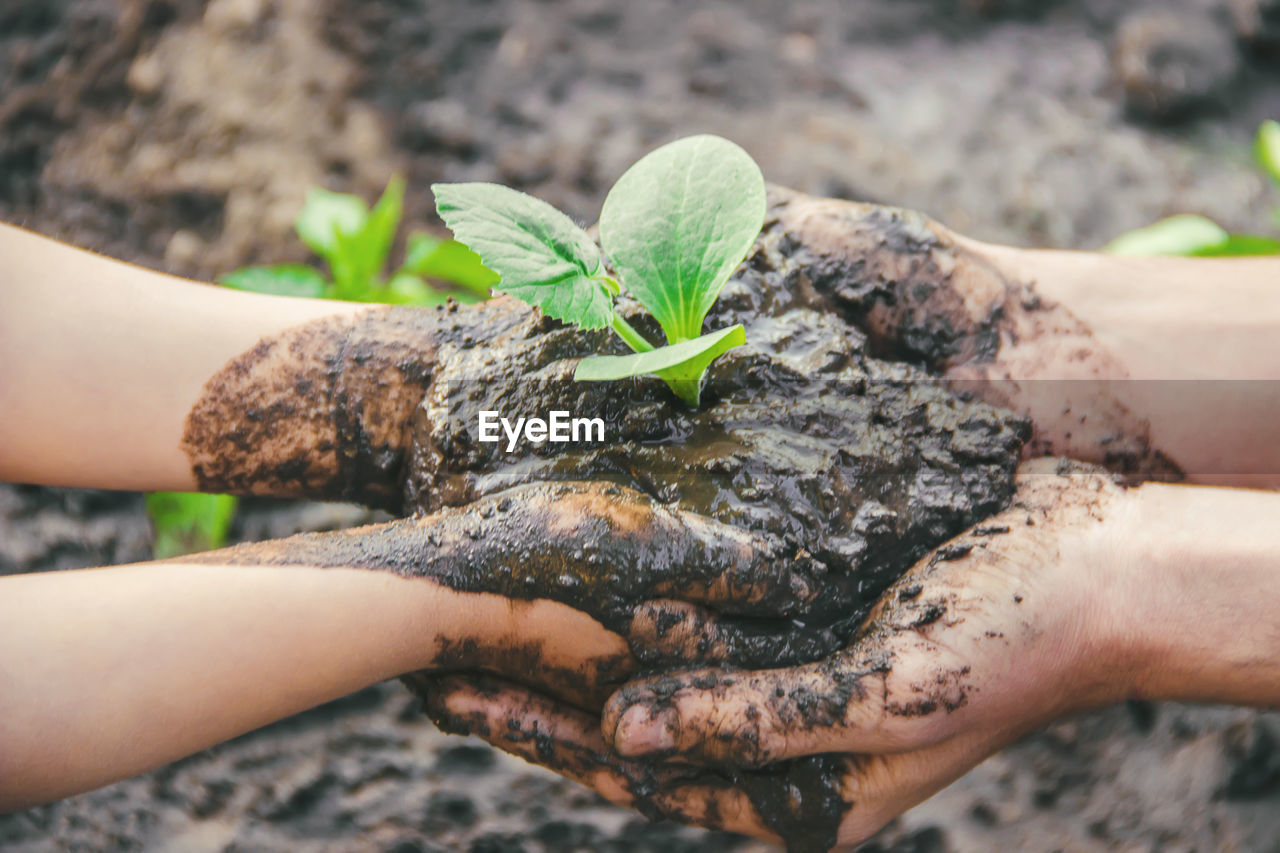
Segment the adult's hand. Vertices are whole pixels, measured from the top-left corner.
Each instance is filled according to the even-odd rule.
[[[1280,416],[1280,363],[1274,342],[1280,326],[1280,258],[1134,258],[1092,253],[1024,249],[972,241],[913,211],[802,195],[775,188],[761,246],[787,245],[816,289],[828,297],[831,309],[868,332],[873,352],[922,364],[957,388],[1030,416],[1036,433],[1025,448],[1026,456],[1058,455],[1100,464],[1134,479],[1178,479],[1224,485],[1280,487],[1280,448],[1271,438],[1271,426]]]
[[[826,782],[824,801],[792,805],[814,831],[782,838],[798,850],[849,846],[864,840],[892,817],[941,788],[1009,742],[1055,718],[1133,697],[1270,705],[1280,703],[1280,582],[1276,571],[1280,540],[1272,522],[1280,497],[1263,493],[1153,485],[1125,491],[1099,472],[1051,459],[1025,464],[1013,507],[935,551],[892,587],[847,648],[814,665],[768,670],[697,669],[629,683],[609,700],[602,723],[514,686],[454,679],[435,699],[438,716],[487,733],[493,743],[595,787],[612,800],[692,822],[778,840],[777,804],[760,796],[762,785],[780,775],[811,784],[816,774]]]

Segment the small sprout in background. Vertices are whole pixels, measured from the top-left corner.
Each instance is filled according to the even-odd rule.
[[[1273,120],[1266,120],[1260,127],[1255,140],[1255,156],[1260,165],[1275,182],[1280,186],[1280,122]]]
[[[479,257],[458,242],[415,231],[407,236],[405,262],[385,280],[383,276],[401,218],[405,182],[394,177],[372,209],[358,196],[335,193],[318,188],[310,190],[295,224],[298,235],[328,266],[329,276],[306,264],[283,264],[242,268],[222,277],[219,282],[227,287],[272,295],[408,305],[435,305],[452,296],[462,303],[487,299],[498,276],[482,265]],[[146,506],[155,532],[154,555],[161,559],[224,546],[238,502],[234,496],[214,494],[155,493],[147,495]],[[441,289],[428,282],[448,283],[450,289]]]
[[[1280,254],[1280,239],[1263,235],[1230,233],[1211,220],[1199,215],[1183,214],[1163,219],[1151,225],[1123,234],[1104,247],[1104,251],[1115,255],[1219,257],[1272,255]],[[1269,119],[1260,126],[1254,144],[1255,159],[1267,175],[1280,187],[1280,123]],[[1272,226],[1280,230],[1280,205],[1272,211]]]
[[[683,402],[696,408],[708,366],[719,355],[746,342],[742,325],[702,334],[703,321],[731,274],[747,255],[763,224],[766,206],[764,178],[754,160],[736,144],[717,136],[703,135],[683,138],[653,151],[628,169],[608,193],[600,218],[601,243],[618,278],[611,276],[600,249],[588,234],[560,211],[540,200],[494,183],[434,184],[438,212],[457,238],[476,252],[501,278],[494,288],[518,298],[551,317],[587,330],[609,327],[634,351],[634,355],[586,357],[579,363],[574,378],[583,381],[603,381],[650,374],[660,377]],[[666,337],[666,345],[657,348],[615,311],[614,298],[623,288],[657,320]]]
[[[146,507],[153,524],[155,535],[153,549],[155,559],[164,559],[225,546],[238,501],[231,495],[161,492],[146,495]]]
[[[435,305],[452,296],[462,302],[485,300],[498,276],[484,267],[479,258],[456,241],[439,239],[420,231],[407,236],[405,262],[388,276],[383,277],[401,219],[405,187],[403,180],[393,177],[372,210],[359,196],[331,192],[320,188],[311,188],[295,224],[299,238],[326,263],[329,276],[308,265],[287,264],[241,268],[219,279],[227,287],[267,294],[406,305]],[[446,289],[431,285],[431,281],[451,285]]]
[[[1208,218],[1191,214],[1183,214],[1170,217],[1145,227],[1124,234],[1112,241],[1105,250],[1114,255],[1148,256],[1187,256],[1210,257],[1280,254],[1280,241],[1262,236],[1231,234]]]
[[[1272,120],[1266,120],[1260,127],[1255,142],[1255,156],[1258,162],[1275,183],[1280,188],[1280,121]],[[1280,204],[1272,210],[1272,223],[1275,228],[1280,229]]]

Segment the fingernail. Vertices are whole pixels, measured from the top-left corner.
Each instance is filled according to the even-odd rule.
[[[658,709],[646,704],[637,704],[625,711],[621,718],[615,734],[615,747],[621,755],[636,756],[672,751],[675,747],[679,719],[677,711],[670,707]]]

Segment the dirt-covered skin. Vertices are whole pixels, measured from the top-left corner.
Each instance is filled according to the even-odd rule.
[[[867,333],[869,352],[880,357],[919,365],[944,378],[951,389],[1030,416],[1036,430],[1025,448],[1025,456],[1063,455],[1100,464],[1136,479],[1181,479],[1177,465],[1152,445],[1149,425],[1133,414],[1115,392],[1114,382],[1127,376],[1124,366],[1097,341],[1090,329],[1064,307],[1037,295],[1034,284],[1008,276],[976,245],[914,211],[803,195],[773,187],[771,213],[761,240],[787,258],[775,288],[797,279],[811,282],[831,310]]]
[[[784,691],[777,690],[774,681],[718,672],[713,679],[696,672],[629,685],[610,703],[604,726],[612,734],[622,722],[618,712],[640,702],[651,715],[669,713],[685,691],[694,686],[737,697],[752,696],[759,713],[748,718],[727,716],[717,737],[707,732],[679,731],[669,754],[692,755],[703,761],[740,766],[763,766],[777,760],[781,748],[834,729],[876,726],[889,744],[905,740],[894,728],[935,714],[948,715],[964,710],[980,687],[981,676],[971,671],[970,660],[990,660],[991,654],[965,654],[951,644],[962,641],[1017,648],[1026,638],[1049,632],[1040,626],[1079,618],[1074,612],[1052,615],[1040,571],[1023,571],[1020,577],[1009,577],[1012,567],[1039,566],[1061,555],[1063,542],[1103,520],[1124,490],[1107,472],[1066,460],[1045,459],[1030,463],[1019,472],[1019,489],[1009,508],[936,549],[884,593],[849,647],[811,666],[795,668],[781,674],[792,683]],[[1073,696],[1049,694],[1043,698],[1056,714],[1087,705],[1093,698],[1089,693],[1109,665],[1094,661],[1094,672],[1070,680]],[[1005,636],[1005,598],[1015,604],[1017,637]],[[1000,607],[986,600],[1000,597]]]
[[[807,556],[782,553],[764,537],[676,508],[666,507],[639,493],[608,483],[570,482],[529,484],[430,515],[332,533],[307,534],[186,558],[195,562],[256,565],[355,566],[428,579],[462,592],[496,593],[514,599],[550,599],[584,612],[630,643],[632,658],[599,663],[577,672],[548,673],[536,662],[537,648],[489,649],[467,647],[466,638],[448,638],[451,660],[441,669],[489,669],[596,712],[613,688],[641,668],[652,670],[696,661],[747,666],[811,660],[840,645],[826,628],[797,621],[825,591],[822,567]]]
[[[563,327],[510,298],[425,311],[382,310],[312,323],[263,342],[216,375],[189,420],[185,447],[206,488],[341,496],[396,508],[395,484],[403,483],[404,507],[424,517],[334,537],[301,537],[246,549],[242,558],[253,562],[360,566],[428,577],[457,590],[556,600],[591,615],[630,643],[632,659],[565,673],[539,665],[539,649],[519,647],[496,656],[459,644],[453,670],[497,672],[597,714],[607,692],[630,675],[704,663],[767,668],[816,661],[844,646],[883,591],[924,554],[1008,503],[1015,469],[1033,432],[1027,419],[974,399],[980,394],[1027,408],[1027,394],[992,382],[1050,366],[1064,354],[1099,376],[1115,370],[1084,326],[936,224],[909,211],[809,197],[774,188],[763,234],[707,319],[709,329],[743,322],[749,342],[713,365],[699,410],[687,409],[653,378],[580,384],[571,378],[578,357],[622,347],[605,332],[586,334]],[[830,847],[842,818],[840,761],[813,757],[734,774],[723,782],[746,792],[766,826],[800,850]],[[478,441],[479,412],[543,418],[556,410],[604,421],[606,441],[507,445]],[[1123,470],[1147,472],[1166,463],[1146,442],[1144,426],[1104,399],[1094,428],[1112,430],[1108,461]],[[631,772],[629,792],[636,807],[661,811],[652,777]],[[743,537],[737,558],[727,563],[707,559],[706,537]],[[1033,453],[1054,449],[1055,426],[1039,417]],[[656,339],[657,331],[634,303],[622,302],[628,319]],[[953,704],[926,701],[913,707],[921,716],[948,711]],[[409,682],[433,704],[430,675]],[[440,712],[437,721],[458,731],[466,722]],[[959,395],[944,383],[959,382],[972,394]]]
[[[186,421],[182,445],[202,490],[346,500],[394,511],[400,507],[400,486],[409,415],[429,384],[437,343],[459,333],[455,311],[424,311],[381,307],[352,316],[342,315],[315,321],[263,340],[211,377]]]
[[[1100,525],[1124,499],[1124,490],[1104,471],[1064,460],[1040,459],[1022,466],[1012,506],[930,553],[889,589],[847,647],[809,666],[765,670],[693,669],[632,682],[612,697],[602,721],[497,679],[452,676],[426,684],[428,711],[448,730],[472,731],[503,748],[584,782],[616,802],[706,825],[784,839],[790,849],[822,851],[863,841],[900,811],[944,786],[982,758],[1047,720],[1117,699],[1116,677],[1130,664],[1062,646],[1084,619],[1093,582],[1068,567],[1092,563]],[[672,759],[645,775],[654,758]],[[654,740],[654,728],[667,734],[665,746]]]
[[[406,502],[424,511],[511,496],[511,489],[542,481],[602,480],[759,535],[776,558],[755,564],[756,571],[775,573],[781,560],[801,560],[807,574],[824,579],[823,593],[783,610],[822,630],[786,647],[815,659],[849,637],[883,589],[929,549],[1005,505],[1028,426],[1020,417],[954,395],[919,367],[872,357],[864,328],[885,355],[909,353],[925,364],[993,352],[999,342],[998,311],[974,319],[963,300],[964,276],[982,274],[923,221],[881,208],[840,208],[866,214],[860,230],[834,231],[792,212],[820,202],[778,191],[762,238],[709,317],[710,329],[739,321],[747,327],[748,345],[720,359],[709,377],[701,410],[689,411],[652,378],[594,385],[571,380],[575,359],[611,345],[607,334],[586,336],[542,319],[509,299],[480,308],[482,347],[446,342],[438,352],[435,378],[416,416]],[[815,756],[754,772],[738,771],[720,783],[745,789],[767,826],[796,849],[828,849],[845,810],[840,806],[841,761]],[[543,416],[554,409],[605,420],[605,444],[529,445],[513,451],[477,440],[480,411]],[[647,585],[618,584],[616,575],[584,576],[592,613],[632,609]],[[521,529],[514,549],[498,533],[498,549],[523,565],[540,549],[540,527]],[[493,585],[487,560],[462,561],[468,589]],[[757,654],[742,638],[726,638],[728,659],[737,664]],[[662,811],[646,786],[631,783],[635,806]],[[925,354],[912,349],[925,335],[946,341],[946,352]],[[466,730],[466,719],[438,712],[432,716],[451,730]],[[836,247],[823,243],[838,233],[862,240]],[[855,282],[874,282],[874,293],[852,294]],[[433,704],[429,679],[412,682]],[[684,590],[700,581],[691,573],[676,579]],[[644,317],[629,307],[627,319],[644,327]],[[578,758],[547,756],[563,765]],[[782,654],[765,665],[786,665]]]

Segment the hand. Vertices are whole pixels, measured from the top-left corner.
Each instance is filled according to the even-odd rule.
[[[427,673],[465,670],[495,673],[597,714],[610,692],[640,669],[696,664],[762,665],[765,661],[811,660],[834,642],[826,630],[808,628],[790,619],[824,593],[823,580],[808,556],[780,554],[766,539],[682,510],[665,507],[636,492],[607,484],[563,483],[518,487],[428,516],[332,533],[307,534],[188,557],[184,562],[213,564],[361,568],[430,581],[458,600],[437,606],[444,612],[463,608],[487,614],[436,636],[433,655],[416,667]],[[413,681],[420,688],[427,684],[421,672]]]
[[[758,671],[704,669],[653,677],[628,684],[608,701],[601,730],[594,715],[572,710],[510,684],[453,678],[438,684],[429,708],[446,727],[476,730],[496,745],[589,784],[613,801],[684,820],[775,840],[781,837],[798,850],[857,844],[902,810],[930,795],[1018,736],[1063,714],[1120,700],[1131,682],[1131,658],[1110,654],[1109,552],[1128,498],[1106,475],[1049,459],[1024,466],[1012,507],[936,550],[891,587],[848,647],[813,665]],[[786,802],[781,791],[803,792],[801,802]]]
[[[1060,455],[1092,462],[1137,478],[1177,478],[1177,468],[1152,442],[1151,426],[1121,399],[1119,382],[1130,375],[1124,360],[1067,306],[1040,295],[1028,272],[1037,253],[982,244],[959,235],[915,211],[809,196],[775,188],[760,248],[777,254],[783,246],[833,311],[868,334],[873,354],[921,364],[957,389],[1029,416],[1035,429],[1024,456]],[[1061,277],[1050,263],[1033,268],[1042,278]]]
[[[712,323],[753,322],[792,307],[814,308],[866,333],[870,355],[917,364],[986,400],[1031,415],[1035,430],[1027,455],[1063,454],[1130,472],[1170,474],[1170,465],[1151,447],[1149,426],[1114,399],[1109,382],[1127,376],[1125,366],[1068,309],[1037,296],[1031,285],[1007,271],[1007,258],[910,211],[806,196],[774,188],[768,220],[752,257],[711,315]],[[353,500],[395,511],[402,506],[401,482],[407,454],[418,440],[412,424],[416,408],[438,376],[457,387],[481,376],[498,388],[514,364],[538,372],[550,358],[568,358],[607,347],[608,335],[557,334],[514,300],[498,299],[483,305],[428,309],[385,308],[340,312],[266,337],[210,378],[185,423],[182,445],[201,490]],[[410,485],[419,504],[457,502],[431,454],[419,452]],[[590,402],[617,422],[626,421],[626,394],[613,393],[614,401]],[[460,427],[442,420],[420,429],[446,434]],[[795,298],[800,281],[814,293],[814,299]],[[447,447],[454,458],[468,448]],[[647,390],[647,401],[663,395]]]

